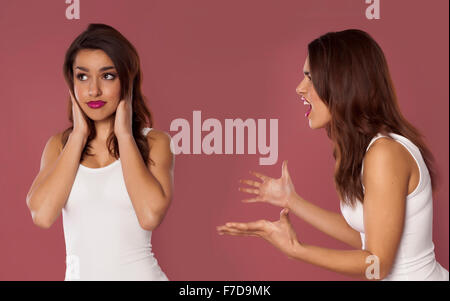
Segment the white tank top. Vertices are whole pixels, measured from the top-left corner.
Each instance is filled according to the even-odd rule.
[[[418,148],[407,138],[398,134],[390,133],[389,136],[402,145],[408,150],[415,160],[418,166],[420,174],[420,179],[418,184],[414,191],[409,194],[406,199],[406,207],[404,228],[393,266],[389,274],[384,280],[449,280],[449,272],[438,263],[435,258],[434,247],[432,239],[433,209],[432,189],[430,176],[426,165]],[[363,204],[358,200],[354,208],[342,202],[340,206],[342,214],[349,225],[360,233],[362,242],[362,249],[365,249],[365,241],[363,211]],[[378,133],[370,142],[366,150],[378,139],[385,136]],[[361,178],[362,177],[364,166],[364,160],[362,163]],[[363,184],[363,192],[365,188]]]
[[[110,165],[100,168],[89,168],[80,164],[69,196],[65,206],[62,211],[64,232],[66,248],[66,269],[65,280],[168,280],[151,251],[151,231],[147,231],[141,228],[125,185],[120,158]],[[143,133],[145,137],[152,128],[144,128]]]

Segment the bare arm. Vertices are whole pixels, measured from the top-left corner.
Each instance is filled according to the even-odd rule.
[[[369,255],[375,255],[379,264],[379,279],[383,279],[390,273],[397,251],[403,230],[406,197],[408,192],[408,183],[411,172],[405,157],[409,155],[401,145],[394,141],[390,141],[383,138],[376,142],[366,154],[365,169],[363,176],[363,181],[366,188],[364,198],[364,224],[366,236],[366,250],[345,251],[335,250],[301,244],[297,244],[293,249],[293,257],[341,273],[360,276],[365,276],[365,271],[368,267],[366,260]]]
[[[172,198],[174,157],[170,150],[170,136],[161,131],[151,130],[147,136],[150,147],[150,157],[154,162],[154,166],[150,161],[147,167],[144,162],[134,139],[132,136],[118,138],[125,184],[141,227],[147,230],[154,230],[162,221],[170,204]]]
[[[242,180],[240,181],[253,187],[251,188],[240,188],[241,191],[253,194],[257,196],[243,201],[245,202],[266,202],[283,208],[287,208],[299,217],[314,227],[326,234],[355,248],[361,249],[362,246],[360,233],[349,226],[341,214],[323,209],[304,199],[297,194],[287,167],[287,161],[283,161],[282,174],[281,178],[277,179],[272,178],[257,172],[249,172],[263,181],[262,183],[257,181],[249,180]]]
[[[82,151],[87,140],[82,136],[70,134],[64,149],[61,150],[60,135],[52,136],[47,143],[42,154],[40,171],[34,181],[27,195],[26,202],[35,224],[43,228],[49,228],[58,217],[68,198],[77,172]]]
[[[366,244],[365,250],[351,250],[347,251],[330,249],[309,245],[299,242],[288,216],[289,209],[285,208],[281,213],[279,221],[271,222],[264,220],[248,223],[228,223],[224,226],[217,227],[220,234],[247,236],[257,236],[261,237],[269,242],[291,258],[300,260],[337,272],[362,278],[367,277],[371,279],[384,279],[390,272],[398,249],[404,226],[405,204],[408,191],[408,184],[411,173],[411,169],[406,158],[410,154],[400,144],[382,138],[375,142],[366,155],[363,182],[366,188],[364,196],[364,221]],[[372,268],[375,273],[368,277]]]
[[[345,219],[341,214],[323,209],[304,199],[294,193],[288,200],[288,204],[287,208],[297,216],[317,229],[326,234],[357,249],[361,249],[362,245],[360,233],[349,226]]]

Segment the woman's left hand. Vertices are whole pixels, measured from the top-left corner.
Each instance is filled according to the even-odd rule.
[[[132,98],[133,92],[131,91],[128,96],[124,99],[120,100],[116,112],[114,128],[114,132],[117,138],[129,136],[133,137],[132,126]]]
[[[236,236],[254,236],[263,238],[291,258],[293,257],[295,248],[299,246],[300,243],[289,219],[289,210],[286,208],[280,212],[280,220],[273,222],[265,220],[260,220],[255,222],[243,223],[235,223],[237,222],[227,223],[222,226],[218,226],[217,229],[220,235],[226,234]]]

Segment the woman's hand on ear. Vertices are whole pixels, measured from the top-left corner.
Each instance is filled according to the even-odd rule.
[[[89,127],[85,117],[84,116],[80,106],[72,93],[70,89],[69,90],[70,97],[72,104],[72,111],[73,127],[72,134],[77,135],[79,135],[84,138],[85,138],[86,140],[90,133]]]
[[[295,188],[290,177],[287,166],[287,161],[284,161],[282,167],[282,175],[279,179],[275,179],[256,172],[251,171],[250,173],[262,180],[262,182],[251,180],[240,180],[240,182],[252,186],[252,188],[239,187],[239,190],[245,192],[256,195],[256,197],[243,200],[243,202],[251,203],[258,202],[265,202],[279,207],[288,208],[288,201],[295,192]]]
[[[114,132],[117,138],[125,137],[129,136],[133,137],[132,124],[132,97],[133,93],[132,88],[130,92],[124,99],[120,100],[116,111],[114,127]]]

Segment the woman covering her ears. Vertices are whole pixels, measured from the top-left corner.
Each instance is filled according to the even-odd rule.
[[[306,116],[311,129],[325,128],[334,146],[333,152],[336,160],[334,180],[341,204],[341,214],[325,210],[302,198],[296,191],[287,168],[287,161],[283,162],[281,178],[275,179],[259,173],[252,172],[260,181],[248,180],[240,181],[252,187],[239,190],[256,195],[245,202],[264,202],[284,208],[281,212],[279,221],[271,222],[264,220],[247,223],[227,223],[217,228],[220,234],[261,237],[291,258],[301,260],[340,273],[365,279],[402,280],[449,280],[449,272],[436,261],[432,236],[433,212],[433,192],[436,188],[437,179],[432,155],[419,132],[401,114],[384,54],[373,38],[363,31],[350,29],[338,32],[330,32],[312,41],[308,46],[308,54],[304,66],[304,78],[297,88],[297,93],[307,108]],[[352,246],[355,250],[336,250],[310,245],[298,238],[289,221],[289,211],[326,234]]]
[[[66,271],[65,280],[168,280],[152,253],[151,238],[152,230],[156,229],[162,221],[169,207],[172,198],[174,157],[170,147],[170,136],[166,133],[152,128],[152,118],[141,90],[142,75],[138,53],[131,43],[120,33],[110,26],[102,24],[91,24],[72,43],[66,53],[63,69],[69,92],[68,113],[72,126],[64,131],[53,135],[48,141],[43,152],[40,171],[34,181],[27,196],[27,204],[31,212],[34,223],[43,228],[50,228],[62,211],[66,251]]]

